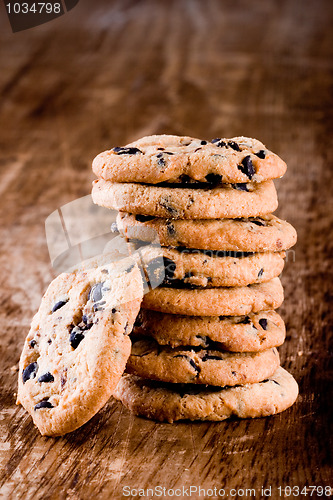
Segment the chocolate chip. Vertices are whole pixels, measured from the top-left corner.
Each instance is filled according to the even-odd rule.
[[[43,408],[49,408],[49,409],[54,407],[46,398],[35,405],[34,410],[40,409]]]
[[[142,215],[137,214],[136,216],[135,214],[135,217],[136,221],[143,222],[151,221],[152,220],[156,218],[154,216]]]
[[[113,151],[119,155],[126,154],[134,155],[137,154],[143,154],[143,153],[140,149],[133,147],[116,147],[112,149],[114,150]]]
[[[89,293],[89,300],[93,300],[93,302],[97,302],[101,300],[103,295],[102,291],[103,285],[105,283],[103,283],[99,282],[101,283],[96,283],[91,289]]]
[[[256,153],[254,154],[258,157],[262,159],[263,159],[266,157],[266,153],[265,150],[261,150]]]
[[[234,141],[228,141],[228,146],[229,146],[236,151],[240,151],[239,145]]]
[[[52,345],[52,339],[48,339],[47,343],[50,345],[51,343]]]
[[[206,175],[205,180],[210,184],[215,184],[213,185],[220,184],[222,180],[222,175],[213,173],[209,173],[211,174]]]
[[[34,340],[34,339],[30,341],[29,344],[30,347],[33,348],[35,347],[37,343],[36,340]]]
[[[176,232],[175,228],[173,224],[169,222],[168,224],[167,222],[167,232],[169,236],[175,236]]]
[[[262,383],[272,382],[278,385],[280,385],[279,383],[272,379],[266,379],[261,382]]]
[[[158,162],[157,160],[157,165],[161,167],[165,167],[166,165],[165,159],[163,157],[163,153],[159,153],[158,155],[157,153]]]
[[[175,153],[167,151],[164,151],[164,154],[172,155],[176,154]]]
[[[43,383],[55,382],[54,381],[54,376],[49,372],[46,373],[42,375],[38,378],[38,382]]]
[[[200,372],[200,368],[195,364],[194,360],[190,358],[189,361],[190,364],[196,371],[197,372],[199,373]]]
[[[200,372],[200,368],[196,365],[193,359],[192,359],[188,356],[181,354],[177,355],[175,355],[174,358],[180,358],[178,357],[186,358],[191,366],[197,371],[195,372]]]
[[[238,169],[243,173],[249,177],[249,179],[253,179],[252,178],[255,173],[251,158],[248,154],[242,161],[240,165],[237,165]]]
[[[205,354],[202,359],[203,363],[204,362],[208,360],[218,360],[220,361],[224,358],[217,356],[206,353]]]
[[[171,217],[176,217],[178,216],[178,212],[177,208],[173,207],[171,203],[172,203],[169,196],[165,197],[162,196],[159,201],[160,206],[167,210]]]
[[[157,147],[157,150],[162,151],[165,149],[163,147],[159,147],[158,149]]]
[[[23,370],[22,375],[23,383],[26,383],[29,379],[33,379],[36,377],[36,373],[38,369],[38,365],[37,362],[34,362],[30,364]]]
[[[267,323],[268,323],[266,318],[261,318],[259,321],[260,326],[266,331],[267,329]]]
[[[111,225],[110,229],[112,233],[119,233],[118,226],[117,228],[117,223],[115,222],[114,221]]]
[[[266,221],[259,218],[249,217],[248,221],[255,224],[255,225],[262,226],[267,226],[267,222]]]
[[[207,145],[207,141],[205,140],[203,140],[199,143],[202,145]]]
[[[218,147],[228,147],[226,142],[221,140],[220,138],[215,138],[217,139],[212,139],[214,140],[210,141]]]
[[[236,376],[237,375],[236,371],[233,371],[231,372],[233,376]]]
[[[84,336],[82,333],[78,332],[72,332],[70,335],[70,343],[74,350],[75,349],[76,349],[80,343],[84,338]]]
[[[52,309],[52,313],[56,311],[62,307],[67,303],[69,299],[68,299],[64,301],[63,300],[59,301],[54,305]]]
[[[261,278],[263,274],[264,270],[265,269],[261,268],[258,273],[258,278]]]
[[[176,267],[176,263],[170,259],[166,257],[163,257],[163,259],[165,270],[165,279],[168,281],[173,279],[175,273]]]
[[[233,189],[249,192],[249,190],[247,184],[248,183],[233,183],[235,184],[231,184]]]

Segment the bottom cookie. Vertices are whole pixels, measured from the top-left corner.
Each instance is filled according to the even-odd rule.
[[[185,384],[170,384],[148,380],[132,375],[123,376],[116,389],[114,397],[119,400],[136,415],[143,416],[154,420],[172,422],[185,419],[194,420],[220,421],[235,416],[239,418],[252,418],[268,416],[284,411],[294,403],[298,394],[298,385],[294,378],[283,368],[279,367],[272,376],[262,382],[240,386],[220,388]]]

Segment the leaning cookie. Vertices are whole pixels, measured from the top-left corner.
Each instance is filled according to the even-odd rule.
[[[117,223],[113,230],[118,230],[120,234],[130,239],[136,239],[144,241],[159,241],[161,245],[166,246],[216,250],[250,252],[278,252],[288,249],[296,243],[297,236],[295,230],[291,224],[271,214],[259,217],[228,219],[178,220],[151,216],[135,215],[124,212],[120,212],[117,217]]]
[[[161,345],[167,345],[171,347],[188,346],[195,346],[205,348],[217,348],[223,350],[237,352],[257,352],[281,345],[284,341],[286,332],[283,320],[275,311],[264,311],[257,313],[252,313],[246,316],[190,316],[160,313],[155,311],[141,309],[134,326],[133,333],[136,337],[148,336],[153,338]]]
[[[280,364],[278,352],[275,348],[255,353],[234,353],[213,349],[196,348],[192,346],[173,348],[162,346],[152,339],[147,338],[133,342],[131,353],[126,366],[126,372],[145,378],[173,383],[186,383],[207,384],[217,386],[232,386],[240,384],[253,383],[261,381],[272,375]]]
[[[281,177],[286,171],[286,165],[284,161],[265,147],[261,142],[255,139],[244,137],[236,137],[229,139],[221,138],[215,139],[211,142],[194,138],[169,135],[154,135],[142,138],[123,147],[117,147],[99,154],[93,161],[93,171],[98,177],[115,182],[138,182],[152,184],[164,182],[174,183],[195,182],[216,184],[221,182],[232,183],[261,182],[265,180]]]
[[[161,247],[161,252],[163,256],[165,276],[164,281],[164,285],[171,285],[175,287],[181,287],[185,285],[204,287],[243,286],[250,284],[265,282],[280,275],[284,266],[284,252],[249,253],[241,252],[232,252],[201,250],[196,249]],[[154,268],[154,259],[150,264],[150,268]],[[156,266],[159,270],[162,267]],[[159,259],[156,263],[159,265]]]
[[[263,381],[258,383],[224,388],[177,384],[170,384],[143,379],[132,375],[125,375],[121,379],[113,396],[119,400],[136,415],[142,416],[159,421],[172,422],[185,419],[194,420],[220,421],[234,416],[240,418],[249,418],[264,417],[277,414],[292,406],[296,400],[298,393],[298,385],[294,378],[283,367],[278,367],[274,374]]]
[[[274,278],[268,282],[239,287],[227,287],[196,289],[161,287],[153,289],[144,296],[142,304],[142,308],[166,313],[196,316],[217,316],[224,315],[229,316],[244,315],[253,312],[258,312],[279,308],[283,301],[283,289],[279,278]]]
[[[92,195],[94,203],[112,209],[138,214],[149,215],[159,217],[170,217],[176,219],[205,219],[261,216],[275,211],[278,205],[277,194],[273,181],[268,181],[258,184],[246,184],[246,190],[240,189],[238,185],[225,185],[221,187],[209,188],[193,188],[157,186],[131,183],[114,183],[100,179],[93,182]]]
[[[128,335],[139,310],[142,294],[142,281],[139,269],[131,259],[125,259],[115,265],[109,264],[96,269],[61,275],[52,282],[43,297],[39,310],[33,319],[30,331],[26,339],[19,365],[19,372],[17,404],[22,404],[32,417],[35,424],[43,435],[52,436],[62,435],[77,429],[95,415],[111,396],[124,370],[131,348],[131,343]]]

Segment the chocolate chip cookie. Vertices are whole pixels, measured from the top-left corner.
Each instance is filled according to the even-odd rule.
[[[195,289],[163,287],[159,287],[149,292],[143,297],[142,308],[166,313],[196,316],[216,316],[225,315],[229,316],[242,315],[246,315],[252,312],[259,312],[278,308],[283,303],[283,289],[279,278],[275,278],[265,283],[256,284],[240,287],[227,287]]]
[[[167,345],[171,347],[188,346],[195,346],[205,348],[216,348],[222,350],[237,352],[257,352],[281,345],[285,338],[285,326],[281,317],[274,311],[265,311],[244,316],[190,316],[160,313],[155,311],[141,309],[134,326],[133,333],[136,337],[143,336],[153,337],[161,345]]]
[[[94,203],[112,209],[138,214],[179,219],[199,219],[230,218],[260,216],[274,212],[278,205],[277,194],[273,181],[269,180],[258,184],[251,183],[246,185],[246,190],[239,189],[239,185],[226,184],[221,187],[209,188],[196,188],[156,186],[143,184],[129,183],[115,183],[101,179],[93,181],[92,196]]]
[[[191,220],[178,220],[158,218],[151,216],[137,215],[121,212],[117,217],[117,223],[113,230],[118,230],[120,234],[130,239],[136,239],[144,241],[159,241],[161,245],[166,246],[216,250],[248,252],[276,252],[286,250],[296,243],[296,232],[292,225],[271,214],[259,217],[229,219]]]
[[[244,286],[249,284],[265,282],[280,275],[284,266],[284,252],[249,253],[241,252],[232,252],[201,250],[196,249],[161,247],[161,252],[163,256],[164,266],[164,281],[161,286],[171,285],[175,287],[180,287],[184,285],[205,287]],[[160,264],[160,257],[156,261],[156,268],[162,270]],[[154,259],[149,264],[150,269],[154,267]]]
[[[128,336],[138,313],[142,296],[142,281],[139,269],[132,259],[125,259],[114,264],[108,264],[99,268],[70,274],[62,274],[51,283],[42,299],[39,310],[33,319],[30,331],[26,339],[19,365],[18,396],[17,400],[31,415],[35,424],[43,435],[52,436],[63,435],[76,429],[89,420],[106,402],[112,394],[124,370],[131,348],[131,342]]]
[[[203,183],[216,185],[222,182],[229,183],[235,183],[260,182],[282,176],[286,170],[286,163],[275,154],[270,151],[258,140],[245,137],[235,137],[230,139],[218,138],[209,141],[186,137],[167,135],[154,135],[142,138],[123,147],[117,147],[99,154],[93,161],[93,171],[99,177],[114,182],[136,182],[154,184],[163,182],[174,183]]]
[[[240,418],[250,418],[270,416],[286,410],[295,402],[298,394],[298,385],[294,378],[283,367],[278,367],[274,373],[266,379],[258,383],[221,388],[187,384],[170,384],[148,380],[132,375],[126,375],[122,377],[116,389],[114,396],[135,414],[159,421],[172,422],[185,419],[194,420],[221,421],[233,416]]]
[[[272,375],[280,364],[279,355],[275,348],[255,353],[234,353],[213,349],[203,349],[192,346],[173,348],[162,346],[152,339],[147,338],[133,342],[131,354],[126,365],[126,372],[145,378],[173,383],[189,383],[208,384],[218,386],[231,386],[242,384],[259,382]]]

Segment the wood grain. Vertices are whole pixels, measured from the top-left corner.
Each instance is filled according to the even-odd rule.
[[[150,488],[160,485],[170,488],[193,485],[205,488],[254,488],[259,499],[261,486],[273,487],[272,498],[278,498],[277,486],[328,485],[331,479],[332,359],[332,254],[333,207],[332,188],[332,91],[333,75],[332,4],[329,0],[309,1],[182,0],[100,1],[82,2],[65,16],[37,28],[12,35],[3,9],[0,21],[0,91],[0,177],[1,251],[0,412],[0,494],[1,498],[86,499],[122,498],[123,487]],[[283,365],[292,372],[301,385],[298,401],[290,410],[271,418],[236,422],[159,424],[132,416],[120,403],[112,401],[83,428],[60,439],[42,438],[23,409],[15,406],[16,374],[10,368],[17,363],[31,318],[38,307],[42,293],[54,275],[47,251],[44,229],[45,218],[58,207],[90,192],[92,159],[98,152],[151,133],[176,133],[208,138],[222,136],[247,135],[257,137],[286,160],[290,170],[277,184],[280,204],[277,214],[291,222],[298,230],[298,243],[291,253],[282,278],[285,289],[285,301],[280,311],[287,324],[287,341],[280,349]]]

